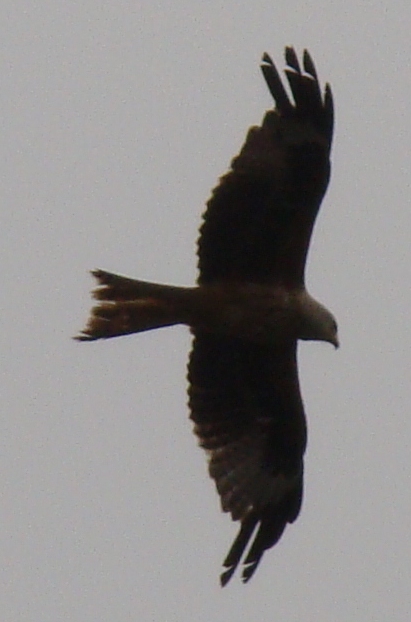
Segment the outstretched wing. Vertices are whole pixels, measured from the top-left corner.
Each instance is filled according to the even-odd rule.
[[[220,496],[223,511],[230,512],[233,519],[241,521],[241,529],[224,563],[227,569],[221,578],[223,586],[228,581],[238,564],[254,531],[256,535],[244,561],[243,580],[248,580],[255,570],[264,552],[278,541],[288,523],[296,519],[301,506],[303,481],[303,457],[306,441],[306,423],[299,389],[296,362],[296,345],[285,347],[279,351],[234,339],[196,332],[189,364],[189,403],[195,432],[209,457],[209,471],[216,484]]]
[[[291,287],[303,283],[305,262],[313,225],[323,196],[328,184],[330,169],[329,157],[333,127],[333,105],[331,91],[328,85],[322,95],[313,61],[307,51],[304,52],[302,69],[293,48],[286,48],[285,56],[287,67],[285,71],[293,97],[294,104],[289,98],[271,58],[264,53],[261,69],[275,102],[275,109],[266,113],[261,126],[251,128],[239,155],[232,162],[231,169],[220,181],[209,200],[200,232],[199,247],[199,283],[225,280],[278,283]]]
[[[245,341],[194,331],[194,342],[189,364],[189,398],[191,414],[200,443],[208,453],[210,474],[216,483],[223,509],[241,522],[240,530],[224,562],[226,569],[220,578],[223,585],[229,580],[245,552],[243,580],[247,581],[253,574],[264,552],[278,541],[287,525],[297,518],[301,506],[303,489],[303,457],[306,441],[306,423],[299,389],[295,341],[276,348],[250,344]],[[308,52],[304,52],[302,70],[293,49],[286,48],[286,73],[294,101],[290,101],[274,65],[268,55],[264,55],[262,71],[275,102],[275,109],[266,114],[261,127],[251,128],[240,154],[233,160],[230,172],[222,178],[208,203],[199,241],[199,284],[232,281],[275,284],[292,288],[303,284],[305,261],[313,225],[328,182],[330,168],[329,161],[333,122],[333,106],[329,86],[322,95],[313,63]]]

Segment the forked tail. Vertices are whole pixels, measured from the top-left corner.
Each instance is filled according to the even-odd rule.
[[[86,327],[75,339],[82,341],[88,341],[109,338],[173,325],[186,322],[184,302],[190,289],[157,284],[131,279],[100,270],[95,270],[91,272],[97,280],[99,285],[93,292],[93,296],[99,303],[93,308]]]

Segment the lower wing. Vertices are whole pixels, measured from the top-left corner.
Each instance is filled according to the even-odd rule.
[[[209,471],[216,484],[223,511],[231,513],[232,519],[241,521],[240,531],[223,563],[227,570],[221,576],[222,585],[226,584],[233,574],[254,534],[254,538],[244,560],[243,581],[249,581],[265,550],[273,546],[280,538],[286,526],[297,518],[301,506],[303,483],[303,457],[306,441],[306,423],[298,383],[295,344],[280,348],[264,347],[231,338],[225,338],[202,332],[196,332],[188,368],[189,390],[189,403],[195,432],[209,457]]]

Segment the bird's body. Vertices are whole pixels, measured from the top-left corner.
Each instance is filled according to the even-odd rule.
[[[100,270],[96,270],[92,273],[102,286],[94,291],[95,298],[103,301],[94,311],[83,338],[87,341],[135,333],[178,324],[184,324],[194,329],[229,337],[239,338],[256,344],[278,346],[283,342],[287,344],[298,339],[328,341],[336,345],[333,318],[325,308],[307,293],[305,287],[292,290],[276,285],[245,283],[229,283],[204,285],[190,288],[164,285],[131,279]],[[323,321],[324,315],[329,319],[329,323]]]
[[[299,339],[322,340],[338,346],[337,325],[331,313],[306,292],[304,277],[305,263],[314,222],[329,179],[333,116],[331,91],[327,85],[322,97],[314,65],[308,53],[304,53],[302,71],[293,48],[286,48],[287,76],[295,102],[291,103],[274,65],[268,55],[264,55],[262,71],[277,106],[265,115],[261,126],[251,128],[241,151],[211,196],[200,231],[198,287],[186,288],[155,284],[123,277],[99,270],[93,272],[100,285],[93,293],[98,302],[79,340],[94,340],[139,332],[181,323],[191,327],[194,338],[188,369],[189,403],[195,432],[209,459],[209,471],[217,486],[223,509],[241,522],[241,528],[225,560],[221,583],[225,585],[237,567],[247,546],[251,543],[244,561],[243,580],[247,581],[253,574],[265,550],[276,544],[288,523],[293,522],[299,514],[303,491],[303,457],[306,445],[306,420],[299,387],[297,364],[297,343]]]

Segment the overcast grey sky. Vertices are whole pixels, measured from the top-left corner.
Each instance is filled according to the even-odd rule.
[[[3,2],[0,9],[2,162],[1,173],[2,411],[0,437],[0,615],[2,622],[228,622],[285,622],[408,621],[410,617],[411,554],[410,281],[410,109],[411,7],[409,1],[257,0],[250,2],[146,1],[21,2]],[[309,424],[305,501],[299,521],[288,528],[279,546],[267,553],[252,582],[244,587],[237,578],[223,591],[218,585],[219,567],[238,528],[221,511],[203,453],[197,447],[187,415],[185,368],[190,337],[183,327],[103,343],[79,344],[69,340],[84,324],[90,306],[88,269],[99,267],[150,280],[189,284],[196,278],[195,242],[201,214],[211,189],[241,146],[248,126],[259,122],[272,103],[259,70],[260,55],[267,50],[281,68],[284,45],[310,49],[322,81],[331,81],[337,107],[332,180],[317,224],[309,259],[308,286],[338,316],[342,346],[338,352],[324,344],[304,344],[300,349],[301,380]]]

